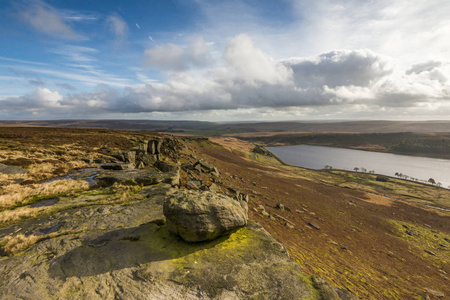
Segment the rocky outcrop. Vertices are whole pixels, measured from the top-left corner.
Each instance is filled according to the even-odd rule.
[[[4,299],[218,299],[324,299],[321,294],[329,292],[321,286],[319,290],[313,286],[298,264],[289,258],[285,248],[280,244],[256,222],[248,221],[247,226],[239,228],[214,240],[201,243],[188,243],[172,234],[164,223],[163,204],[166,198],[179,198],[179,191],[167,184],[145,187],[125,206],[115,204],[87,206],[55,213],[47,217],[23,222],[0,230],[0,237],[22,234],[26,236],[38,235],[43,238],[33,246],[19,255],[0,258],[0,293]]]
[[[186,241],[191,242],[197,242],[211,240],[232,230],[246,225],[247,221],[247,210],[243,208],[239,202],[227,196],[210,192],[188,191],[180,191],[167,199],[164,204],[164,214],[167,219],[167,226],[170,232],[180,236]]]
[[[180,180],[180,176],[178,167],[174,166],[173,168],[165,172],[160,171],[155,169],[135,170],[127,170],[104,172],[95,179],[97,180],[96,187],[105,187],[113,185],[115,183],[127,185],[140,185],[145,186],[152,185],[160,183],[167,183],[173,186],[179,185]]]

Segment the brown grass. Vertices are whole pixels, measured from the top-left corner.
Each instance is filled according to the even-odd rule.
[[[34,244],[38,241],[43,238],[42,236],[30,235],[27,236],[23,234],[18,234],[11,236],[6,236],[0,240],[0,254],[10,256],[18,253],[28,248]]]
[[[23,186],[16,184],[12,184],[7,186],[3,188],[2,195],[0,195],[0,209],[3,209],[14,206],[21,205],[27,202],[28,199],[35,196],[46,196],[64,194],[70,193],[78,191],[85,190],[89,189],[89,185],[86,181],[66,180],[60,180],[52,182],[41,184],[32,184],[27,186]]]

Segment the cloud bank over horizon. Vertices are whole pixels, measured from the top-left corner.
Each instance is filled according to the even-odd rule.
[[[273,51],[274,44],[286,40],[286,35],[303,34],[305,42],[314,41],[309,35],[311,29],[318,30],[318,39],[324,38],[324,46],[339,46],[322,26],[327,26],[325,21],[319,26],[318,20],[329,17],[331,12],[336,16],[347,14],[344,6],[313,4],[306,9],[304,1],[292,1],[294,8],[310,16],[294,18],[292,22],[283,26],[283,34],[267,32],[273,43],[268,42],[254,26],[242,27],[250,32],[233,34],[220,30],[228,21],[220,15],[222,10],[197,0],[205,17],[215,13],[219,21],[202,30],[196,30],[190,34],[178,33],[171,39],[164,39],[162,35],[155,41],[135,39],[132,30],[145,31],[146,24],[138,20],[140,27],[127,25],[137,23],[117,14],[81,13],[71,10],[61,11],[41,1],[35,1],[18,15],[24,24],[47,36],[52,36],[58,39],[46,52],[57,56],[63,69],[51,68],[52,62],[36,62],[31,60],[0,57],[0,64],[13,72],[15,76],[0,74],[0,78],[14,82],[26,79],[29,84],[28,92],[21,95],[0,95],[0,119],[98,118],[143,118],[223,120],[345,119],[447,119],[450,114],[450,65],[439,52],[443,49],[433,49],[433,59],[425,55],[411,59],[407,52],[394,56],[407,42],[401,41],[391,49],[386,49],[386,42],[375,49],[368,47],[374,42],[361,37],[361,48],[333,48],[311,55],[317,48],[313,42],[308,50],[302,48],[302,40],[296,47],[292,47],[293,39],[286,43],[291,49],[288,56],[283,55],[286,50]],[[354,41],[371,21],[374,33],[390,24],[380,21],[389,14],[400,20],[417,12],[410,9],[400,18],[395,15],[395,8],[402,8],[400,4],[390,5],[383,1],[376,1],[380,6],[371,20],[364,20],[351,38],[346,40],[350,46],[360,45]],[[89,43],[92,33],[76,29],[73,22],[102,22],[105,36],[109,34],[111,43],[102,47]],[[254,17],[250,20],[233,20],[242,24],[258,22],[258,14],[242,2],[242,9]],[[367,17],[369,6],[360,5],[353,18]],[[439,21],[442,38],[450,35],[450,24]],[[347,21],[335,23],[337,37],[347,30]],[[122,65],[130,56],[136,61],[134,66]],[[140,43],[140,51],[130,50],[132,43]],[[390,40],[393,36],[388,32],[384,38],[376,37],[381,41]],[[424,11],[432,11],[435,3],[431,1]],[[418,38],[427,43],[429,38],[418,33]],[[104,63],[102,54],[109,50],[108,59]],[[216,33],[230,34],[220,39],[215,37]],[[42,26],[43,19],[50,19],[49,26]],[[308,19],[315,15],[319,16],[313,22]],[[416,28],[410,21],[407,27]],[[143,32],[147,36],[155,33]],[[439,10],[449,9],[448,5]]]

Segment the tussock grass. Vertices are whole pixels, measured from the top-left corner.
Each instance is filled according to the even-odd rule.
[[[2,195],[0,195],[0,209],[5,209],[26,204],[30,198],[37,196],[48,196],[53,195],[68,194],[79,191],[89,189],[89,185],[86,181],[66,180],[60,180],[52,182],[40,184],[33,184],[25,186],[22,186],[18,184],[12,184],[2,188]]]
[[[35,243],[43,238],[42,236],[30,235],[27,236],[23,234],[17,234],[12,236],[7,236],[1,239],[0,244],[0,254],[3,255],[10,256],[20,252],[28,248]]]
[[[5,210],[0,212],[0,225],[19,221],[19,220],[27,218],[36,214],[45,209],[47,209],[45,207],[41,208],[20,207],[13,210]]]

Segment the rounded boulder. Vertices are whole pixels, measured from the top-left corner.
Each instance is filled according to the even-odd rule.
[[[247,225],[247,213],[246,209],[247,203],[238,201],[230,197],[220,194],[203,191],[180,191],[170,196],[165,200],[163,210],[167,220],[166,224],[169,231],[174,234],[178,235],[186,241],[191,242],[200,242],[214,239],[236,228]]]

